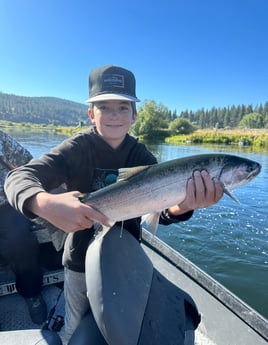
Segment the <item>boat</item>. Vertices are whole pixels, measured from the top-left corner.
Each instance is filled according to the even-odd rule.
[[[198,307],[201,317],[201,322],[196,332],[197,343],[221,345],[263,345],[268,343],[268,320],[261,315],[218,282],[179,253],[157,238],[152,236],[149,232],[144,232],[143,236],[144,240],[144,249],[156,267],[169,279],[178,286],[186,291],[191,295]]]
[[[263,345],[268,343],[268,321],[262,316],[210,276],[199,268],[186,258],[143,228],[143,237],[141,248],[157,270],[168,280],[177,287],[187,292],[194,300],[201,316],[201,321],[195,332],[195,345]],[[0,325],[1,329],[0,336],[0,344],[10,345],[14,344],[25,345],[36,344],[38,339],[38,344],[61,344],[62,329],[57,325],[62,322],[64,316],[63,275],[63,268],[55,271],[48,271],[44,273],[43,295],[50,311],[47,321],[41,328],[31,322],[23,298],[16,293],[14,277],[8,268],[0,270]],[[45,229],[39,229],[35,232],[40,243],[51,241],[49,232]],[[167,335],[170,330],[166,329]],[[23,333],[26,341],[24,342]]]

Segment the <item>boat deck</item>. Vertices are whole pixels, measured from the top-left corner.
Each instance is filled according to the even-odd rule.
[[[32,322],[29,315],[26,304],[23,297],[22,297],[17,293],[0,297],[0,323],[1,331],[17,330],[28,329],[39,329],[40,327]],[[42,294],[47,304],[48,310],[51,310],[54,306],[57,300],[58,295],[60,294],[62,290],[54,285],[43,287]],[[61,295],[54,315],[64,315],[64,299]]]
[[[156,238],[145,232],[143,248],[153,263],[156,269],[174,284],[188,292],[192,296],[196,303],[201,314],[201,322],[196,332],[196,345],[264,345],[268,343],[268,324],[267,320],[246,305],[235,296],[199,269],[178,253]],[[30,319],[25,301],[20,295],[16,293],[14,276],[7,267],[0,269],[0,330],[5,331],[28,329],[39,329],[40,327],[32,323]],[[51,321],[48,326],[50,330],[57,315],[64,316],[64,297],[62,292],[63,282],[63,270],[45,272],[44,279],[43,295],[48,307],[49,312],[56,305]],[[59,334],[63,338],[64,326]]]

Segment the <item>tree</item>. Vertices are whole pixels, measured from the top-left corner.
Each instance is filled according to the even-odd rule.
[[[264,118],[264,127],[268,129],[268,113]]]
[[[169,129],[173,135],[180,134],[189,134],[193,132],[196,128],[190,123],[190,121],[184,118],[178,117],[169,124]]]
[[[240,122],[239,125],[240,128],[263,128],[264,126],[264,117],[260,114],[256,112],[252,113],[250,113],[244,116]]]
[[[149,137],[153,136],[153,133],[165,128],[167,128],[170,121],[170,112],[167,107],[161,104],[158,104],[153,100],[149,101],[145,101],[143,105],[138,109],[138,117],[136,123],[132,127],[132,131],[134,135]]]
[[[265,102],[263,110],[263,114],[266,115],[268,115],[268,101],[266,102]]]
[[[177,117],[177,112],[175,109],[172,113],[172,115],[170,111],[170,120],[172,121],[176,119]]]

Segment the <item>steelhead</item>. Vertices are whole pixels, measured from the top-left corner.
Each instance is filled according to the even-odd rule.
[[[212,178],[216,178],[220,181],[225,193],[238,202],[238,201],[230,191],[241,187],[249,182],[261,172],[261,164],[243,157],[225,154],[204,154],[180,158],[153,165],[119,169],[119,173],[117,182],[110,185],[90,194],[83,194],[79,197],[81,201],[89,205],[102,213],[109,218],[111,227],[116,222],[137,217],[144,216],[143,220],[146,224],[148,230],[154,233],[156,232],[161,211],[174,205],[179,204],[186,198],[186,188],[188,179],[192,177],[194,171],[199,170],[206,170]]]

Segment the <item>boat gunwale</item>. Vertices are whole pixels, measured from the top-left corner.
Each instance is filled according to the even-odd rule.
[[[174,249],[155,236],[154,236],[145,229],[143,229],[142,242],[146,246],[178,269],[211,295],[225,307],[234,314],[255,332],[268,342],[268,320],[225,287],[197,266]]]

